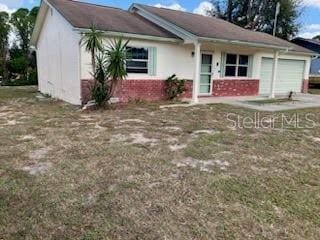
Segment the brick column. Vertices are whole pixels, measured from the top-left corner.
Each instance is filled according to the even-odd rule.
[[[309,87],[309,79],[304,79],[302,85],[302,91],[300,92],[304,93],[308,93]]]

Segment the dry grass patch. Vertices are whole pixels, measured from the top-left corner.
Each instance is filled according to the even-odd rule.
[[[244,116],[254,116],[254,111],[219,104],[215,105],[160,109],[158,103],[130,104],[104,111],[82,112],[77,108],[59,101],[35,98],[36,92],[34,88],[0,88],[0,239],[320,239],[320,233],[320,178],[319,149],[320,124],[313,129],[251,129],[231,128],[227,118],[227,113],[235,113]],[[309,113],[320,114],[320,109],[298,111],[302,115]],[[15,121],[15,126],[7,121]]]

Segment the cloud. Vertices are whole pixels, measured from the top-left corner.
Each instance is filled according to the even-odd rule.
[[[209,12],[215,9],[214,5],[210,2],[206,1],[202,2],[201,2],[198,7],[194,9],[193,13],[199,14],[202,15],[208,16],[208,12]]]
[[[320,24],[310,24],[312,25],[308,25],[306,28],[307,30],[314,31],[320,31]]]
[[[16,11],[16,9],[10,9],[6,4],[0,3],[0,12],[6,12],[11,15],[12,13]],[[16,41],[16,37],[14,32],[11,30],[9,34],[8,41],[10,46],[12,46],[12,44]]]
[[[16,41],[17,43],[17,38],[15,33],[12,31],[10,31],[8,39],[9,44],[10,48]]]
[[[306,6],[312,7],[316,7],[320,8],[320,1],[318,0],[302,0],[302,4]]]
[[[304,31],[299,33],[298,35],[299,37],[308,38],[312,38],[316,36],[320,35],[320,24],[312,24],[304,27]]]
[[[318,32],[305,32],[298,35],[298,36],[303,38],[310,39],[315,38],[313,37],[318,36],[320,35],[320,31]]]
[[[11,14],[17,10],[15,9],[10,9],[6,4],[0,3],[0,12],[6,12],[10,14]]]
[[[12,8],[17,8],[22,7],[23,3],[23,0],[0,0],[2,5],[6,5],[9,9]]]
[[[187,10],[180,5],[181,4],[175,3],[174,3],[170,5],[165,5],[158,3],[159,4],[155,4],[154,6],[160,8],[165,8],[175,10],[181,11],[185,11]]]

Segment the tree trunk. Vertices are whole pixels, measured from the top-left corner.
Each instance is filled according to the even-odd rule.
[[[7,82],[9,81],[8,76],[7,60],[7,57],[6,59],[8,51],[6,47],[4,50],[3,66],[3,79],[6,83]]]
[[[91,73],[95,74],[96,69],[95,58],[95,50],[93,49],[91,54],[92,62],[92,68],[93,72]]]
[[[2,64],[3,84],[5,84],[8,80],[7,62],[7,49],[4,43],[1,47],[2,48],[1,55],[2,55],[1,58]]]
[[[232,22],[232,18],[233,4],[233,0],[228,0],[227,13],[227,21]]]
[[[254,27],[252,16],[252,10],[253,0],[248,0],[248,4],[247,15],[247,28],[251,28],[249,29],[253,30],[253,25]]]

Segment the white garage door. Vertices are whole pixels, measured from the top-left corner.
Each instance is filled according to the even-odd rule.
[[[279,59],[278,65],[277,78],[275,88],[275,94],[286,94],[292,91],[296,92],[300,92],[304,75],[305,61],[295,60]],[[269,58],[262,58],[261,71],[260,84],[260,88],[259,92],[264,95],[270,93],[272,76],[273,59]]]

